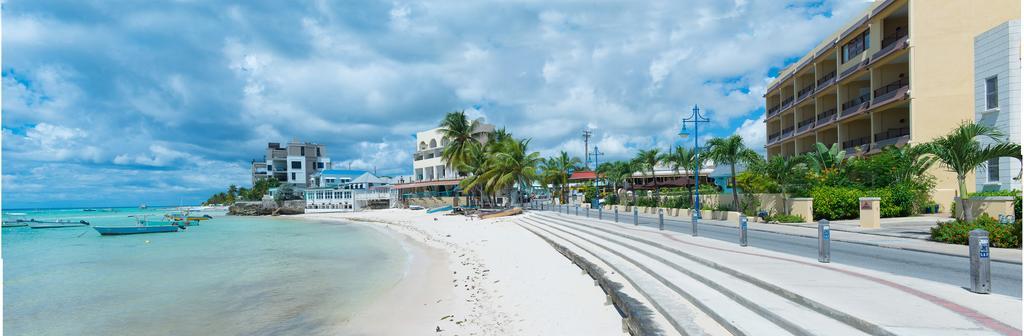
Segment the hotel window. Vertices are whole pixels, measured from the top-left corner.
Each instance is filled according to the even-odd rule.
[[[999,182],[1000,177],[999,174],[999,158],[989,159],[987,166],[988,166],[988,182]]]
[[[849,42],[842,47],[842,62],[845,63],[854,57],[858,55],[864,51],[868,48],[870,42],[869,37],[869,30],[866,30],[862,33],[855,37]]]
[[[300,146],[300,156],[305,156],[305,146]]]
[[[324,167],[324,163],[322,162],[317,162],[317,168],[319,169],[323,169]]]
[[[291,180],[294,180],[292,181],[296,180],[296,173],[291,173]]]
[[[302,162],[300,161],[292,161],[291,164],[291,168],[294,169],[301,169],[302,167]]]
[[[998,108],[998,80],[997,76],[993,76],[986,79],[985,87],[986,93],[986,109],[993,109]]]
[[[319,157],[321,156],[321,149],[322,148],[318,147],[316,149],[316,156]]]

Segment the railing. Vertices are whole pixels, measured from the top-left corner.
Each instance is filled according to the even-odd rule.
[[[780,111],[781,105],[776,105],[776,106],[768,108],[767,112],[768,116],[771,116]]]
[[[783,108],[788,108],[790,103],[791,104],[794,100],[793,96],[788,98],[782,101],[781,106],[782,104]]]
[[[878,142],[882,141],[910,135],[909,127],[902,127],[900,128],[893,128],[886,131],[875,134],[875,141]]]
[[[823,76],[823,77],[817,80],[817,84],[819,87],[822,86],[829,81],[835,78],[836,73],[835,71],[831,71]]]
[[[843,148],[846,149],[852,148],[858,146],[862,146],[870,143],[870,138],[866,136],[864,137],[856,138],[851,140],[845,141],[842,144]]]
[[[904,87],[909,86],[909,79],[905,78],[900,78],[900,79],[882,87],[878,89],[874,90],[875,100],[878,101],[890,98],[894,95],[896,91]]]
[[[842,104],[843,116],[848,115],[856,110],[856,108],[870,100],[870,94],[864,94],[857,97],[847,102]]]
[[[770,134],[768,137],[768,143],[770,144],[775,142],[779,139],[780,135],[780,132],[775,132],[777,133]]]
[[[802,99],[814,91],[815,87],[813,83],[809,85],[798,91],[798,95],[799,99]]]
[[[898,42],[905,37],[907,37],[907,33],[906,29],[901,29],[904,27],[897,27],[896,31],[883,38],[881,42],[881,51],[875,54],[880,54],[888,48],[894,46]]]
[[[862,69],[864,65],[869,61],[866,60],[862,62],[858,61],[856,65],[852,66],[845,70],[841,73],[840,77],[844,78],[853,73]]]
[[[782,129],[781,134],[781,138],[787,138],[792,135],[794,129],[793,127],[789,127],[789,128]]]
[[[836,113],[836,109],[832,108],[821,113],[817,115],[816,126],[820,126],[826,124],[835,120]]]
[[[806,119],[798,123],[798,132],[802,132],[807,130],[814,126],[815,121],[814,116],[810,118]]]

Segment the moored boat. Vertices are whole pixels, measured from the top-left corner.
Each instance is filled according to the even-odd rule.
[[[60,219],[51,221],[44,221],[32,219],[26,222],[28,226],[34,229],[57,228],[72,227],[87,226],[91,224],[84,220],[75,221],[71,220]]]
[[[28,225],[28,220],[24,217],[28,214],[20,213],[8,213],[4,214],[5,218],[2,222],[2,227],[22,227]]]
[[[138,234],[153,233],[174,232],[178,231],[179,227],[178,225],[148,225],[144,226],[97,226],[93,228],[102,235],[119,235]]]

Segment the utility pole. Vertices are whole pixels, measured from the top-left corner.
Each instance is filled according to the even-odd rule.
[[[584,140],[585,144],[584,148],[585,152],[585,161],[584,163],[588,170],[589,169],[589,165],[590,159],[588,150],[589,146],[589,140],[593,134],[591,130],[587,129],[584,129],[583,134],[582,133]]]
[[[595,177],[594,182],[594,186],[595,190],[598,190],[597,195],[601,195],[600,194],[598,187],[599,176],[597,170],[599,163],[599,156],[605,153],[600,152],[597,146],[594,146],[592,155],[593,155],[595,164],[594,169]],[[600,209],[600,203],[597,197],[592,200],[592,207],[596,207]]]

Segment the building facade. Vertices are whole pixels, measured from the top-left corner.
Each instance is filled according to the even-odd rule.
[[[1021,109],[1020,83],[1021,63],[1021,49],[1020,20],[1012,20],[1001,23],[974,38],[974,117],[977,123],[995,128],[1007,136],[1009,140],[1019,144],[1021,139],[1020,127]],[[991,160],[982,168],[977,169],[976,178],[976,190],[1021,190],[1021,181],[1017,178],[1021,170],[1021,162],[1013,158],[1001,158]],[[980,143],[987,144],[992,141],[988,139],[980,139]]]
[[[974,37],[1007,20],[1019,19],[1021,2],[1008,0],[969,1],[878,0],[852,23],[832,35],[791,66],[781,71],[765,93],[767,149],[768,157],[797,155],[812,151],[817,141],[829,146],[836,143],[852,155],[872,155],[891,145],[920,144],[945,134],[963,122],[974,119]],[[936,164],[930,172],[938,180],[933,199],[946,208],[958,191],[955,175]]]
[[[304,188],[310,185],[313,175],[324,170],[331,169],[331,161],[327,154],[325,145],[293,140],[283,147],[278,143],[268,143],[263,161],[253,160],[251,170],[253,183],[262,178],[274,178],[283,183],[289,183],[294,186]]]
[[[428,130],[416,133],[416,150],[413,155],[413,164],[414,172],[413,177],[415,182],[442,180],[458,179],[459,177],[453,167],[448,167],[447,163],[440,157],[444,148],[450,141],[442,135],[440,127]],[[494,125],[484,123],[482,119],[477,119],[478,126],[477,131],[480,132],[478,140],[482,143],[486,143],[488,139],[488,134],[493,133],[495,129]]]
[[[322,210],[352,210],[389,208],[397,205],[398,199],[397,191],[391,187],[388,180],[380,178],[368,172],[364,172],[354,178],[341,177],[346,181],[334,183],[330,185],[305,189],[303,194],[307,209]]]

